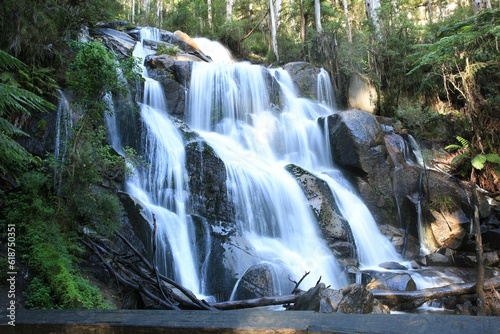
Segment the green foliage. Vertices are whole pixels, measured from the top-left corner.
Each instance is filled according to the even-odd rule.
[[[12,120],[18,117],[26,117],[30,115],[32,111],[41,112],[55,108],[52,104],[23,87],[28,87],[32,89],[36,89],[36,85],[32,82],[32,78],[29,74],[29,70],[27,66],[16,58],[3,51],[0,50],[0,71],[2,71],[0,78],[0,145],[2,148],[0,151],[0,173],[4,174],[13,173],[15,177],[18,171],[23,171],[31,164],[36,162],[29,152],[16,142],[15,138],[19,136],[29,136],[13,124]]]
[[[56,206],[55,198],[51,194],[49,178],[41,172],[31,171],[22,175],[19,182],[19,188],[6,199],[2,217],[2,226],[9,224],[15,224],[18,235],[17,241],[18,253],[22,254],[20,259],[28,265],[31,280],[29,287],[25,293],[27,300],[26,307],[39,308],[109,308],[99,291],[86,280],[78,274],[73,264],[75,258],[71,251],[77,241],[73,233],[60,223],[65,220]]]
[[[423,107],[419,105],[415,104],[410,104],[405,108],[401,108],[396,110],[396,118],[401,120],[409,130],[413,133],[418,136],[425,137],[430,134],[432,135],[432,129],[436,124],[442,116],[438,113],[428,107]]]
[[[99,42],[71,42],[70,45],[75,49],[76,53],[75,59],[70,65],[67,75],[67,84],[69,88],[77,92],[76,97],[84,112],[90,115],[91,120],[98,120],[103,116],[103,112],[107,110],[107,105],[103,100],[106,93],[122,88],[123,86],[119,79],[118,71],[119,67],[114,55],[109,51]]]
[[[421,79],[419,94],[423,95],[428,100],[437,93],[440,98],[447,101],[450,105],[459,110],[468,118],[477,137],[471,138],[476,146],[489,146],[492,151],[500,144],[500,122],[497,116],[500,111],[500,104],[498,104],[498,92],[500,88],[500,54],[498,50],[498,40],[500,36],[500,10],[482,10],[478,14],[465,18],[461,16],[457,19],[453,16],[437,31],[435,36],[430,43],[415,45],[415,53],[409,58],[413,63],[412,67],[407,76]]]
[[[36,0],[3,0],[0,9],[0,21],[2,25],[2,33],[0,37],[0,49],[7,50],[17,57],[30,64],[37,65],[62,64],[65,59],[64,40],[74,37],[78,34],[82,25],[93,27],[98,22],[104,22],[120,16],[122,5],[116,0],[85,0],[81,1],[53,0],[40,1]]]
[[[483,154],[485,153],[477,153],[477,150],[474,149],[468,140],[460,136],[456,137],[458,144],[450,144],[445,147],[446,150],[455,151],[457,152],[457,155],[453,158],[452,163],[452,167],[456,170],[464,174],[464,169],[466,172],[470,171],[470,167],[478,170],[482,170],[487,162],[494,164],[500,164],[500,155],[493,153]]]
[[[173,56],[177,55],[180,49],[177,45],[175,45],[159,44],[157,49],[156,52],[158,54],[165,54]]]

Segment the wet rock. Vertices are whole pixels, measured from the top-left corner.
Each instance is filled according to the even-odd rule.
[[[495,249],[500,249],[500,228],[495,229],[489,230],[483,233],[482,232],[482,237],[483,243],[488,245],[490,248]]]
[[[246,271],[239,282],[238,286],[236,290],[235,297],[238,301],[239,300],[258,298],[274,295],[273,290],[273,282],[272,267],[267,264],[259,264],[251,267]]]
[[[416,284],[410,275],[406,273],[386,273],[380,275],[375,279],[372,280],[367,286],[367,290],[378,289],[398,291],[416,291]]]
[[[294,165],[289,165],[285,167],[296,179],[299,185],[303,191],[308,201],[310,206],[318,219],[321,232],[331,249],[335,250],[337,254],[342,258],[356,258],[355,247],[351,230],[349,224],[341,214],[337,204],[330,188],[326,182],[298,166]]]
[[[189,187],[191,194],[192,211],[200,215],[211,219],[223,221],[233,221],[234,217],[234,205],[228,197],[227,185],[226,183],[227,177],[224,163],[210,146],[193,132],[185,129],[183,133],[186,138],[191,141],[185,146],[186,154],[186,166],[189,177]]]
[[[318,96],[317,87],[317,77],[320,72],[320,68],[315,67],[309,63],[305,62],[294,62],[286,64],[282,68],[289,73],[297,88],[299,97],[304,97],[312,99],[317,100]]]
[[[319,311],[320,307],[320,301],[322,298],[322,293],[326,288],[325,283],[319,283],[314,287],[308,290],[307,292],[300,296],[296,303],[294,305],[294,310],[306,310]]]
[[[459,209],[452,212],[440,210],[430,210],[433,220],[430,224],[436,242],[439,247],[444,247],[454,249],[458,249],[462,244],[468,227],[470,223],[469,219],[462,210]]]
[[[107,47],[116,51],[124,57],[127,57],[131,55],[136,42],[129,34],[110,28],[95,28],[90,31],[92,35],[101,39]]]
[[[450,266],[453,264],[451,260],[451,259],[444,255],[439,253],[433,253],[425,256],[426,260],[426,265],[429,266]]]
[[[396,262],[385,262],[380,264],[379,263],[379,267],[390,270],[407,270],[408,268]]]

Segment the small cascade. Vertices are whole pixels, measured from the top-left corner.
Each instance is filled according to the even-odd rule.
[[[376,223],[368,209],[346,182],[338,181],[330,175],[333,173],[325,174],[320,176],[328,183],[334,194],[337,203],[342,214],[348,221],[357,247],[358,257],[360,265],[363,269],[375,267],[384,262],[402,262],[402,259],[388,239],[381,233]],[[335,175],[342,177],[339,173]]]
[[[58,90],[59,99],[56,120],[56,135],[54,153],[54,157],[56,161],[59,161],[59,165],[54,170],[54,185],[58,195],[59,195],[61,190],[63,170],[65,163],[69,140],[71,135],[71,131],[73,127],[72,114],[69,104],[69,102],[63,91]]]
[[[189,194],[187,186],[187,173],[185,169],[185,156],[183,140],[173,121],[169,118],[164,93],[160,83],[148,77],[146,68],[142,64],[142,73],[145,80],[142,99],[139,104],[141,111],[141,120],[144,128],[143,141],[144,156],[146,161],[145,166],[139,166],[135,168],[135,173],[126,181],[126,189],[129,194],[141,202],[150,221],[152,230],[156,222],[156,240],[158,247],[156,257],[156,261],[159,271],[175,280],[182,285],[196,294],[201,295],[200,275],[197,264],[199,262],[193,242],[194,238],[194,229],[192,219],[186,212],[186,204]],[[157,29],[145,28],[141,30],[141,42],[145,39],[159,40],[160,34]],[[138,42],[132,54],[141,60],[153,52],[142,47],[142,43]]]
[[[336,109],[336,105],[334,92],[332,84],[330,80],[330,77],[326,71],[322,67],[318,76],[317,83],[318,101],[327,106],[333,109]]]
[[[211,40],[207,38],[197,37],[199,38],[193,38],[194,41],[202,51],[206,55],[210,57],[214,62],[221,63],[234,63],[235,61],[230,51],[226,47],[219,43]]]

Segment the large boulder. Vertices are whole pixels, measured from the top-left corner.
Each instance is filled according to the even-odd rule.
[[[367,286],[367,290],[377,289],[397,291],[416,291],[416,283],[409,274],[405,273],[382,273],[371,281]]]
[[[235,294],[235,299],[239,300],[250,299],[272,296],[274,295],[274,286],[272,273],[273,269],[269,264],[258,264],[249,268],[242,276],[238,283]]]
[[[359,110],[348,110],[350,111],[339,112],[328,117],[328,125],[330,141],[334,160],[342,166],[356,169],[365,174],[371,174],[372,168],[374,168],[373,162],[377,162],[381,153],[382,162],[386,160],[385,148],[382,129],[374,116],[367,112]]]
[[[320,230],[329,247],[335,252],[336,256],[343,259],[348,258],[356,259],[356,248],[350,227],[348,222],[341,214],[331,190],[327,183],[323,180],[296,165],[289,165],[285,167],[296,179],[299,185],[303,191],[308,201],[309,205],[319,221]]]
[[[382,128],[373,115],[365,111],[357,110],[350,110],[331,115],[327,118],[331,148],[334,161],[350,175],[354,181],[362,198],[377,222],[386,222],[397,226],[397,209],[393,194],[392,174],[393,170],[393,165],[388,156],[384,140],[384,135]]]
[[[90,31],[91,35],[96,38],[101,39],[106,46],[111,49],[116,51],[120,55],[123,57],[127,57],[131,55],[136,42],[131,36],[126,33],[110,28],[95,28]]]
[[[321,70],[320,68],[315,67],[309,63],[305,62],[293,62],[287,64],[283,66],[283,69],[287,71],[290,75],[297,89],[297,93],[299,97],[305,97],[310,99],[317,100],[318,96],[317,87],[317,77]]]
[[[185,148],[186,152],[186,166],[189,177],[189,187],[191,195],[191,201],[192,211],[197,214],[214,220],[223,221],[234,221],[234,203],[229,199],[226,182],[227,177],[224,163],[211,147],[200,137],[194,132],[187,128],[182,128],[182,133],[188,142]]]
[[[319,311],[323,313],[336,313],[336,312],[348,314],[368,314],[373,312],[375,300],[371,292],[366,289],[367,288],[360,284],[352,284],[340,290],[326,289],[323,290],[320,295],[320,306]]]

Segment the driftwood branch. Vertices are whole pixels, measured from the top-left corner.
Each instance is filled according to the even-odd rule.
[[[446,297],[463,295],[476,293],[476,282],[471,282],[467,283],[462,283],[433,288],[423,289],[415,291],[393,291],[377,289],[370,290],[371,292],[379,301],[395,310],[407,310],[416,308],[430,300]],[[500,277],[495,277],[485,281],[485,286],[497,288],[500,288]]]
[[[254,299],[230,301],[215,303],[211,304],[211,306],[217,309],[222,310],[226,310],[241,309],[258,307],[265,306],[280,305],[294,303],[296,302],[300,295],[301,294],[294,294],[290,295],[269,297],[265,297]]]
[[[293,282],[294,284],[295,282],[295,286],[293,290],[292,289],[292,294],[294,294],[300,290],[298,289],[301,283],[305,278],[306,277],[310,274],[310,270],[309,272],[305,272],[305,273],[302,277],[298,282],[292,281],[289,277],[289,280]]]

